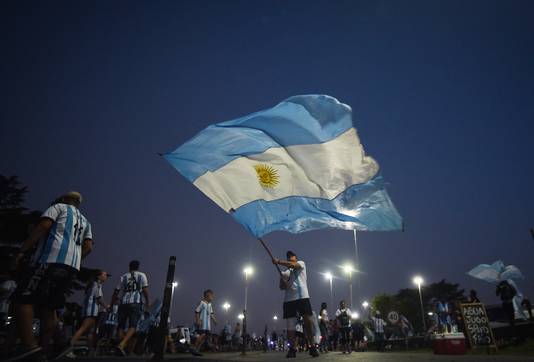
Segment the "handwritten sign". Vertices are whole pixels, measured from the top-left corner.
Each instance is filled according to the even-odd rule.
[[[461,310],[464,322],[466,333],[472,347],[481,346],[495,346],[495,342],[492,330],[489,325],[489,322],[484,305],[480,303],[469,303],[465,304],[461,304]]]

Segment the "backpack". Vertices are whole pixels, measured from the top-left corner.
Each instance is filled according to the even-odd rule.
[[[341,328],[342,327],[348,327],[350,324],[350,318],[346,310],[345,310],[338,316]]]

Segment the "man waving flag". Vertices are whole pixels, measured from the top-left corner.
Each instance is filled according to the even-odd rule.
[[[325,95],[302,95],[289,98],[274,107],[233,120],[215,124],[208,127],[174,151],[163,155],[166,160],[214,202],[230,214],[251,233],[258,238],[274,230],[283,230],[295,233],[328,227],[366,231],[397,230],[402,229],[402,220],[386,192],[377,162],[365,154],[356,131],[352,124],[351,108],[332,97]]]

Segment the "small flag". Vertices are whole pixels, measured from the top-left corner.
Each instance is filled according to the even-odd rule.
[[[505,266],[501,260],[497,260],[492,264],[480,264],[474,268],[470,270],[467,274],[477,279],[483,280],[487,282],[493,283],[497,283],[504,280],[513,279],[523,279],[524,277],[519,268],[514,265]]]
[[[295,233],[328,227],[352,230],[402,230],[402,220],[386,192],[377,162],[365,153],[352,122],[351,108],[332,97],[324,95],[305,95],[292,97],[271,108],[236,119],[209,126],[174,151],[163,155],[165,159],[185,177],[255,236],[260,237],[277,229]]]

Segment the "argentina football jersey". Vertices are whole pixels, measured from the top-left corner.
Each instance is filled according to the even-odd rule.
[[[50,219],[54,222],[48,236],[40,242],[35,261],[40,264],[47,264],[51,263],[64,264],[70,266],[75,269],[79,270],[81,261],[83,240],[92,239],[91,225],[87,220],[75,206],[61,203],[57,203],[49,207],[42,215],[42,217]]]
[[[195,310],[196,313],[199,313],[199,317],[200,321],[199,330],[208,331],[212,330],[211,329],[211,316],[213,313],[212,307],[211,303],[207,303],[206,301],[202,300],[199,304]]]
[[[123,274],[118,285],[117,284],[116,290],[120,290],[122,293],[121,304],[138,304],[143,303],[144,299],[141,293],[144,287],[148,287],[148,280],[145,274],[141,272],[137,271],[134,271]]]
[[[84,302],[84,306],[83,313],[84,317],[97,317],[99,312],[98,298],[103,298],[102,285],[95,281],[92,285],[86,292]]]

